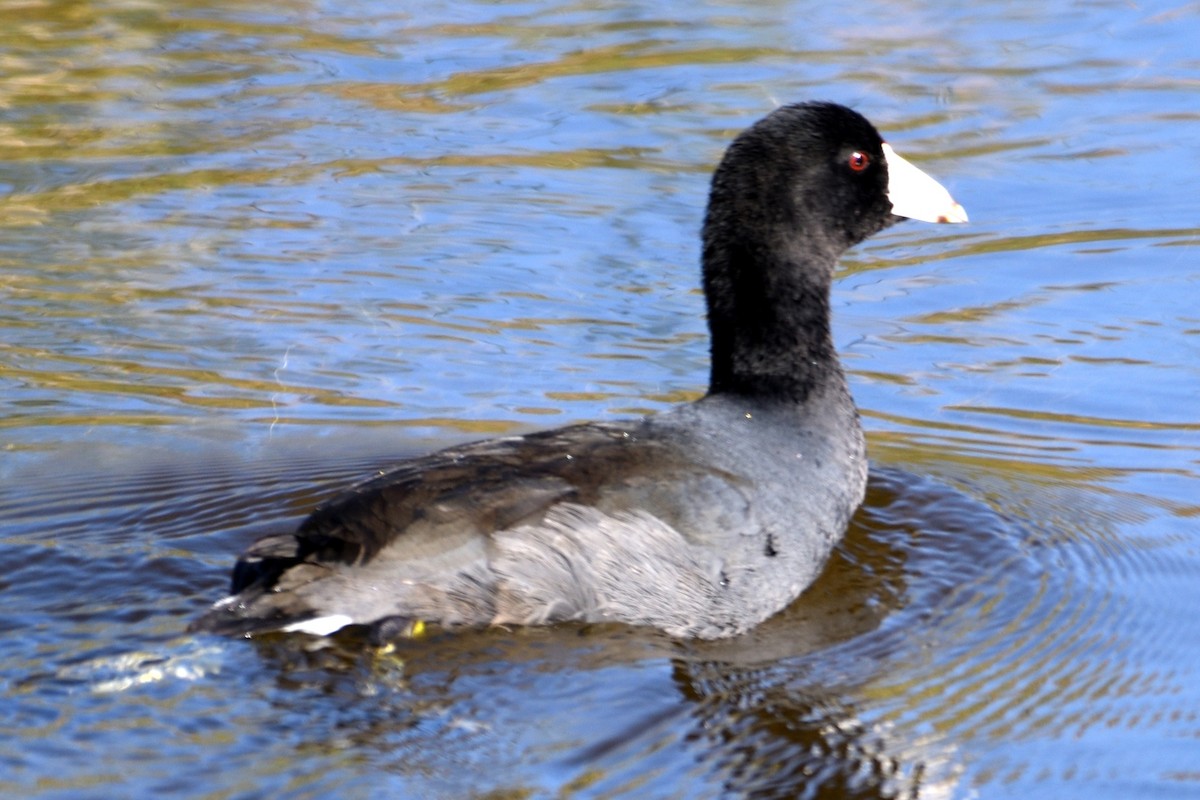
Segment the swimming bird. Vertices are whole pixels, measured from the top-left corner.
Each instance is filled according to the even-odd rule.
[[[701,399],[640,420],[592,423],[456,446],[409,460],[322,503],[295,531],[268,536],[250,545],[233,569],[232,592],[193,624],[193,629],[248,636],[270,630],[325,635],[356,624],[382,640],[431,622],[444,627],[547,624],[565,621],[614,622],[654,627],[676,637],[720,638],[742,633],[784,608],[817,577],[864,495],[868,466],[859,418],[830,334],[830,289],[837,260],[846,249],[904,218],[935,222],[966,222],[967,214],[942,186],[896,153],[863,116],[839,104],[812,101],[780,107],[734,138],[714,172],[703,229],[702,273],[711,343],[710,387]]]

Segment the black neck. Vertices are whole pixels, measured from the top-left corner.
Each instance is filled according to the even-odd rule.
[[[800,248],[777,242],[776,247],[747,249],[725,237],[705,237],[705,289],[709,299],[708,320],[712,340],[710,394],[738,394],[803,403],[814,391],[832,380],[844,380],[833,345],[830,324],[830,291],[834,257],[821,254],[801,254]]]

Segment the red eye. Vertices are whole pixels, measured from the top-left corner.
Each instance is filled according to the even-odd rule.
[[[848,165],[850,169],[856,172],[860,172],[866,169],[870,163],[870,158],[867,154],[860,151],[855,151],[848,157]]]

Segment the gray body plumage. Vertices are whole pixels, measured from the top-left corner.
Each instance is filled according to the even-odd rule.
[[[654,626],[675,635],[709,638],[736,634],[757,624],[791,601],[815,578],[863,495],[867,468],[857,417],[842,382],[813,397],[812,409],[763,405],[719,395],[638,422],[577,425],[527,437],[492,440],[439,451],[352,488],[318,509],[298,533],[265,538],[243,556],[243,579],[264,584],[213,608],[202,627],[233,632],[279,629],[322,631],[305,620],[335,619],[335,624],[374,624],[398,618],[446,625],[543,624],[562,621],[621,622]],[[758,474],[764,461],[781,465],[767,482]],[[491,482],[520,465],[522,478]]]

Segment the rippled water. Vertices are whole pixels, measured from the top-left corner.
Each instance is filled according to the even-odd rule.
[[[389,797],[1200,797],[1200,480],[1199,194],[1200,8],[1119,3],[396,3],[31,2],[9,9],[0,39],[0,443],[0,796]],[[426,638],[385,657],[348,639],[314,650],[299,641],[232,642],[184,635],[185,624],[223,591],[233,554],[256,535],[290,525],[333,488],[405,455],[478,435],[656,411],[702,391],[707,363],[696,241],[710,169],[733,133],[783,101],[834,98],[863,110],[905,154],[943,180],[971,212],[970,227],[897,226],[851,253],[835,287],[836,331],[869,432],[873,469],[868,499],[822,579],[786,612],[739,640],[695,645],[622,628],[493,631]]]

